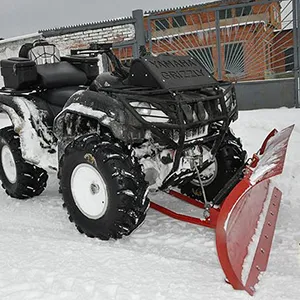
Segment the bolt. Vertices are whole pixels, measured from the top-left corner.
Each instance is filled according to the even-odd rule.
[[[92,183],[90,187],[91,189],[91,193],[94,195],[99,193],[100,189],[99,185],[94,183]]]

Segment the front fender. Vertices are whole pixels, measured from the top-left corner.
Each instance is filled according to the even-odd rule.
[[[79,127],[78,130],[74,129],[74,122],[80,126],[81,125],[79,121],[77,123],[77,117],[87,118],[92,119],[97,121],[97,123],[108,128],[113,133],[114,137],[127,143],[141,142],[145,136],[145,131],[142,126],[142,125],[124,106],[121,102],[105,93],[101,92],[96,92],[89,90],[84,91],[80,91],[71,96],[64,108],[55,119],[54,124],[54,132],[59,141],[70,139],[70,136],[75,136],[82,132]]]

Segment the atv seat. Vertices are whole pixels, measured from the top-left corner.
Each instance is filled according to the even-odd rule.
[[[28,58],[36,63],[39,82],[39,86],[42,88],[49,89],[72,86],[80,85],[84,85],[87,81],[87,77],[85,73],[66,61],[61,62],[60,55],[58,48],[55,45],[51,44],[44,40],[39,40],[34,43],[33,44],[32,48],[28,50]]]
[[[73,86],[85,85],[87,81],[87,77],[85,73],[74,66],[67,62],[63,61],[64,62],[53,63],[49,64],[37,65],[37,71],[39,80],[39,84],[41,88],[49,89]]]
[[[69,98],[76,92],[83,89],[81,86],[86,84],[88,80],[87,75],[83,71],[66,61],[61,61],[59,51],[56,46],[43,40],[39,40],[33,44],[32,47],[28,47],[28,52],[27,54],[28,58],[36,63],[36,67],[38,78],[38,85],[43,90],[36,95],[47,102],[54,118],[62,109]]]

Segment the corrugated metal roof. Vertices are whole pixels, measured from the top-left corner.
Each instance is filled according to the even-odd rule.
[[[193,9],[202,8],[206,6],[218,4],[222,4],[226,5],[235,4],[248,3],[257,0],[218,0],[214,1],[212,0],[203,0],[201,3],[197,4],[176,7],[163,9],[147,11],[145,13],[146,15],[150,15],[168,12],[184,10],[189,9]]]
[[[148,11],[145,12],[146,15],[151,15],[159,13],[169,12],[174,11],[178,11],[187,9],[191,9],[201,7],[206,6],[210,4],[217,4],[225,1],[223,0],[213,1],[209,1],[209,0],[207,1],[205,3],[205,1],[198,4],[189,5],[176,7],[170,8],[161,9]]]
[[[39,30],[38,32],[42,34],[46,37],[68,34],[89,30],[93,30],[108,27],[129,24],[134,22],[134,19],[131,17],[122,17],[124,18],[120,18],[88,23],[74,25],[59,27],[48,29]]]

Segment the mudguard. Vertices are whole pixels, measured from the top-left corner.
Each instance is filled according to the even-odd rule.
[[[259,275],[266,270],[279,209],[281,197],[281,192],[271,183],[270,178],[282,173],[287,149],[288,141],[294,126],[291,126],[278,133],[275,129],[270,133],[264,142],[258,153],[253,156],[252,163],[245,170],[245,175],[243,179],[231,192],[223,203],[218,217],[216,229],[216,241],[219,260],[228,281],[235,289],[242,289],[247,291],[252,296],[255,291],[255,285],[259,280]]]
[[[145,130],[142,125],[125,107],[122,102],[117,100],[103,92],[97,92],[87,89],[87,90],[78,92],[71,96],[65,105],[63,110],[59,113],[54,122],[54,133],[60,140],[64,139],[68,133],[67,116],[74,115],[77,117],[79,116],[96,120],[99,124],[109,128],[113,135],[118,139],[127,143],[136,142],[141,142],[145,137]]]
[[[57,161],[55,153],[56,144],[53,135],[49,130],[46,124],[41,121],[46,117],[42,115],[44,110],[39,110],[34,102],[22,96],[16,96],[0,94],[0,107],[2,111],[6,112],[10,119],[14,128],[15,132],[19,134],[21,147],[22,157],[28,162],[43,168],[57,168]]]

